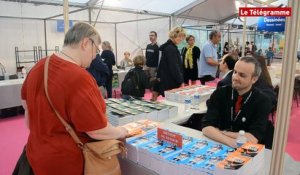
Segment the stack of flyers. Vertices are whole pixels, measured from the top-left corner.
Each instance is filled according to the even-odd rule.
[[[149,168],[158,173],[158,174],[162,174],[162,173],[167,165],[168,163],[166,160],[168,157],[173,155],[181,151],[182,149],[177,147],[177,146],[167,143],[163,143],[162,145],[157,147],[153,148],[147,150],[148,154],[147,156],[150,157],[150,163]],[[152,144],[150,143],[149,143],[150,145]],[[147,148],[149,148],[148,146]],[[146,150],[145,148],[144,150]]]
[[[258,172],[264,168],[264,151],[265,149],[264,145],[251,143],[248,142],[243,145],[234,152],[234,154],[237,154],[242,156],[247,157],[252,159],[251,164],[251,169],[253,172],[253,174],[257,174]]]
[[[127,138],[126,141],[127,155],[127,159],[128,159],[134,162],[138,163],[139,161],[139,147],[140,147],[147,144],[148,143],[153,141],[156,140],[156,133],[153,129],[153,131],[150,132],[150,131],[144,135],[141,135],[138,137]]]
[[[129,115],[133,117],[133,121],[141,120],[143,119],[147,119],[155,121],[163,121],[167,119],[171,116],[172,117],[177,115],[178,111],[178,107],[163,104],[159,103],[142,100],[135,100],[115,99],[111,98],[107,100],[106,99],[106,104],[109,109],[113,109],[113,114],[110,115],[115,115],[116,112],[118,116]],[[114,116],[111,120],[114,121],[114,125],[116,125],[119,123],[123,123],[124,125],[123,121],[119,122],[116,118],[118,117]],[[110,114],[109,111],[108,114]]]
[[[135,136],[141,135],[147,133],[148,131],[156,129],[160,124],[160,123],[154,121],[148,120],[140,120],[136,122],[132,122],[124,125],[122,126],[127,129],[129,133],[130,137]]]
[[[192,98],[196,93],[200,95],[200,102],[206,101],[210,96],[215,89],[215,87],[212,87],[200,85],[192,85],[194,86],[190,86],[182,87],[177,89],[173,89],[165,92],[165,96],[167,100],[176,102],[180,103],[184,103],[185,99],[188,98]]]
[[[236,154],[232,153],[233,154],[230,154],[222,161],[218,163],[216,167],[215,174],[220,175],[236,175],[253,174],[250,172],[254,170],[251,170],[251,162],[252,160],[250,158],[246,157]]]
[[[123,125],[128,123],[133,122],[133,115],[128,115],[128,113],[118,110],[113,108],[107,107],[107,114],[109,122],[114,126],[118,126]]]

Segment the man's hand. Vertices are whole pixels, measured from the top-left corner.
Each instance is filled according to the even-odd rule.
[[[237,148],[236,140],[231,138],[227,138],[229,139],[226,139],[226,143],[225,144],[233,148]]]
[[[248,142],[254,143],[257,144],[258,143],[258,139],[250,133],[246,132],[248,133],[245,133],[245,137],[246,137]]]

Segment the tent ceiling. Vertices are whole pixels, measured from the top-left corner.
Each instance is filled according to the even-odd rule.
[[[86,9],[91,7],[96,8],[102,7],[102,9],[107,10],[109,9],[114,11],[135,13],[136,14],[167,16],[173,16],[178,18],[202,21],[213,23],[223,23],[237,17],[237,2],[243,4],[241,0],[166,0],[98,0],[69,0],[69,5],[71,6],[70,11],[75,10]],[[26,11],[25,7],[29,5],[34,5],[35,10],[27,17],[34,18],[46,19],[55,15],[63,14],[59,12],[55,9],[55,11],[52,6],[62,7],[63,0],[3,0],[0,3],[3,7],[0,16],[12,16],[19,17],[17,16],[25,17]],[[286,5],[288,0],[248,0],[249,3],[255,6],[262,6],[267,3],[272,6]],[[26,5],[16,5],[17,10],[12,10],[15,6],[9,3],[17,3],[22,4],[26,3]],[[54,10],[42,10],[46,8]],[[17,9],[21,7],[21,12]],[[23,13],[20,15],[17,13]],[[8,3],[8,5],[3,4]]]
[[[237,13],[237,10],[235,6],[235,0],[226,0],[226,4],[225,1],[215,0],[202,0],[197,2],[199,2],[199,4],[193,7],[185,9],[181,11],[176,12],[174,15],[180,17],[192,18],[196,19],[199,18],[199,19],[217,23],[220,21],[229,17],[231,17]]]
[[[106,7],[124,8],[131,9],[142,10],[151,12],[155,12],[167,14],[171,14],[180,9],[198,0],[175,0],[177,1],[171,0],[145,0],[105,0],[103,6]]]

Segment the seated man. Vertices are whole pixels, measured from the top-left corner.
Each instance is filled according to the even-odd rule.
[[[232,86],[224,86],[216,89],[207,102],[207,113],[202,122],[202,131],[205,136],[234,148],[237,147],[236,140],[239,130],[243,130],[247,133],[245,135],[248,141],[254,143],[261,143],[262,139],[265,134],[268,119],[268,115],[271,111],[272,106],[269,98],[254,87],[252,86],[257,80],[261,72],[261,67],[257,60],[252,57],[244,57],[236,62],[232,78]]]
[[[232,83],[232,77],[233,71],[236,61],[236,59],[231,55],[228,54],[224,55],[220,64],[220,68],[219,66],[221,72],[224,73],[223,79],[222,80],[218,82],[217,87],[225,86],[227,85],[231,85]]]

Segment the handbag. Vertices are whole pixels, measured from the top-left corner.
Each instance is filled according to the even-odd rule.
[[[26,146],[24,146],[23,150],[19,159],[18,160],[13,172],[12,175],[34,175],[33,171],[31,167],[27,158],[26,151]]]
[[[45,92],[50,105],[58,118],[62,123],[67,131],[71,136],[80,149],[82,150],[84,159],[84,175],[121,175],[121,171],[117,155],[121,153],[124,157],[125,149],[124,143],[118,140],[107,140],[90,142],[83,144],[79,138],[72,127],[64,120],[55,108],[49,96],[48,91],[48,68],[50,60],[50,57],[47,57],[45,62],[44,69],[44,80]]]

